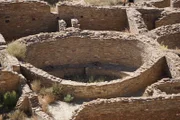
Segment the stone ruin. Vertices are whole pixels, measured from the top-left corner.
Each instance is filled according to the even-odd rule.
[[[44,2],[34,1],[4,2],[0,2],[0,92],[4,93],[7,91],[18,90],[22,93],[17,103],[16,108],[27,111],[41,119],[46,120],[59,119],[49,115],[42,110],[42,107],[38,100],[38,96],[31,88],[29,83],[37,78],[45,86],[50,86],[54,83],[59,83],[63,88],[63,94],[71,94],[75,97],[76,101],[84,101],[77,110],[75,110],[70,118],[72,120],[180,120],[180,0],[150,0],[146,1],[140,0],[132,6],[97,6],[78,4],[67,2],[63,2],[56,4],[56,12],[50,12],[50,6]],[[11,55],[6,50],[7,44],[15,40],[26,44],[26,51],[25,58],[23,62]],[[67,79],[66,77],[75,74],[98,75],[105,75],[113,78],[107,81],[90,83],[84,82],[79,82],[72,79]]]

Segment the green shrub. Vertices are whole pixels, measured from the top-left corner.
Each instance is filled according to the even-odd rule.
[[[17,41],[16,41],[9,43],[7,47],[7,49],[8,53],[14,56],[19,59],[23,60],[25,57],[26,49],[26,45]]]
[[[58,83],[54,83],[52,86],[52,91],[55,96],[61,96],[62,94],[62,88]]]
[[[67,102],[72,102],[74,98],[71,94],[67,94],[64,98],[64,101]]]
[[[14,91],[10,92],[6,92],[4,95],[4,101],[3,99],[4,103],[4,106],[9,108],[13,108],[15,106],[18,99],[18,96],[16,92]]]

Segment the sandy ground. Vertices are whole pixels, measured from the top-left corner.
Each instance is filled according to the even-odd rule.
[[[48,106],[49,112],[51,113],[55,120],[69,120],[71,117],[74,111],[79,108],[82,103],[67,103],[62,101],[59,101],[55,102],[55,103]]]

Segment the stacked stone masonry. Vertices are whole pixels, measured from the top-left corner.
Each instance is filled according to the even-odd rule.
[[[71,2],[61,2],[57,3],[55,12],[50,11],[51,6],[45,2],[39,1],[0,2],[0,93],[16,90],[22,92],[15,108],[28,112],[33,116],[37,116],[38,120],[52,120],[56,118],[44,112],[37,93],[32,90],[30,85],[33,80],[40,80],[43,87],[49,87],[57,83],[63,88],[62,93],[64,96],[68,94],[73,95],[75,101],[84,101],[76,111],[70,116],[71,120],[152,120],[180,120],[180,23],[180,0],[140,0],[129,6],[124,6],[120,5],[114,6],[97,6]],[[26,50],[24,60],[20,60],[9,54],[7,50],[8,44],[14,40],[22,43],[26,45]],[[76,81],[72,79],[65,78],[72,75],[99,75],[114,76],[112,80],[101,82],[92,82],[94,83]]]

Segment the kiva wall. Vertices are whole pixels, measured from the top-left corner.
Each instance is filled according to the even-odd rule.
[[[180,103],[179,105],[180,96],[176,96],[170,97],[172,96],[167,96],[165,97],[157,98],[159,97],[150,98],[121,98],[102,100],[96,100],[85,104],[75,113],[73,118],[71,119],[74,120],[161,120],[179,120]]]

